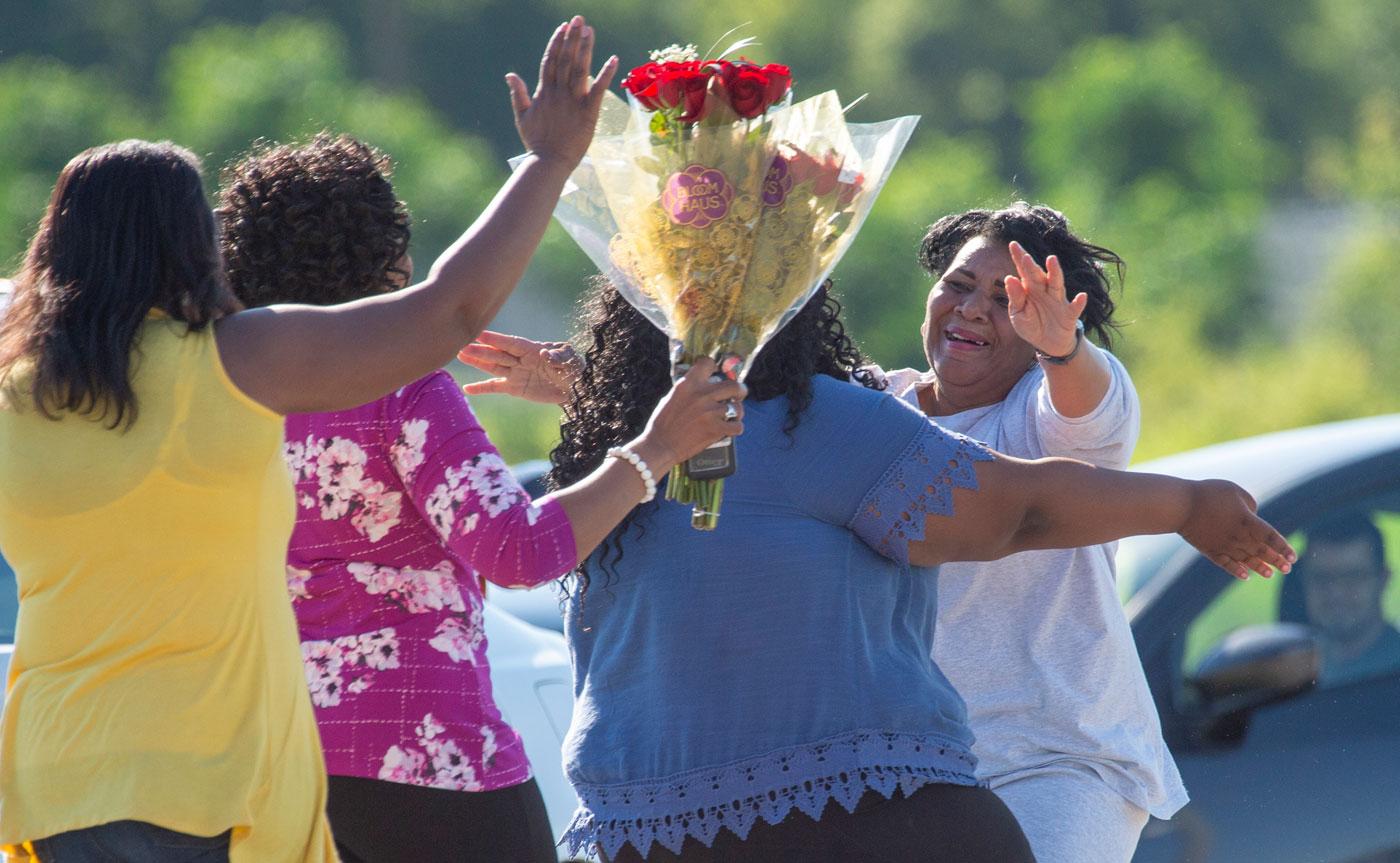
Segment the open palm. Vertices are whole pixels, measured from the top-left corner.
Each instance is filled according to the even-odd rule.
[[[1046,258],[1046,268],[1042,269],[1020,244],[1013,241],[1007,247],[1018,274],[1005,279],[1010,323],[1019,337],[1036,349],[1051,356],[1064,356],[1075,348],[1077,323],[1088,301],[1088,295],[1081,292],[1071,300],[1066,297],[1063,269],[1055,255]]]
[[[520,140],[528,150],[542,156],[559,158],[574,166],[581,159],[590,143],[604,96],[617,68],[617,56],[610,57],[596,77],[589,74],[595,33],[580,15],[556,28],[542,58],[538,85],[532,96],[523,79],[512,72],[506,76]]]
[[[458,359],[492,375],[490,379],[465,385],[462,390],[466,395],[504,394],[540,403],[561,404],[567,399],[582,365],[582,360],[567,342],[541,342],[488,330],[481,333],[476,340],[458,353]]]

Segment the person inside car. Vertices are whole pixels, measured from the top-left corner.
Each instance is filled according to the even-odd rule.
[[[1308,532],[1306,550],[1299,568],[1303,575],[1306,616],[1319,639],[1322,661],[1319,683],[1330,684],[1365,678],[1400,667],[1400,632],[1383,616],[1382,599],[1390,577],[1382,535],[1373,522],[1364,515],[1352,514],[1326,520]]]

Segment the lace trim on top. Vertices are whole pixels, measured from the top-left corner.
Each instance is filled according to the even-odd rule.
[[[907,564],[909,559],[908,544],[924,539],[927,515],[951,515],[953,511],[952,493],[958,488],[977,489],[974,462],[991,460],[993,456],[985,445],[962,435],[946,431],[931,424],[920,431],[862,502],[849,526],[879,553],[902,564]]]
[[[778,824],[795,808],[817,820],[831,799],[850,812],[868,789],[889,798],[897,788],[907,795],[927,784],[978,785],[974,775],[976,760],[965,746],[941,735],[856,731],[715,767],[689,771],[664,778],[611,785],[575,784],[581,804],[559,844],[567,843],[571,856],[596,845],[611,858],[628,842],[645,857],[654,841],[678,854],[687,835],[709,847],[722,827],[744,839],[760,816],[770,824]]]

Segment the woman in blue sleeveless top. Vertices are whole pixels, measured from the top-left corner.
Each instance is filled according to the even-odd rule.
[[[736,439],[740,471],[726,482],[723,517],[713,533],[691,529],[689,507],[658,501],[638,507],[576,573],[565,614],[577,695],[573,721],[564,746],[565,768],[582,801],[565,841],[615,860],[815,861],[904,860],[1015,863],[1034,859],[1012,814],[988,789],[978,786],[963,702],[930,657],[940,561],[999,557],[1028,548],[1076,546],[1131,534],[1178,531],[1227,568],[1288,568],[1291,552],[1283,538],[1253,514],[1247,495],[1233,485],[1101,470],[1070,460],[1019,461],[1001,456],[966,438],[942,431],[911,405],[851,380],[862,360],[836,317],[839,307],[822,290],[759,356],[751,373],[744,434]],[[667,340],[605,283],[592,294],[584,315],[592,341],[553,456],[556,483],[574,482],[637,432],[669,385]]]

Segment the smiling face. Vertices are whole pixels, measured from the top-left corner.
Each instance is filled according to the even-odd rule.
[[[938,398],[961,410],[1002,401],[1034,362],[1034,349],[1014,332],[1010,320],[1004,279],[1016,272],[1005,242],[979,235],[965,243],[930,291],[922,330],[926,356],[938,382]]]

